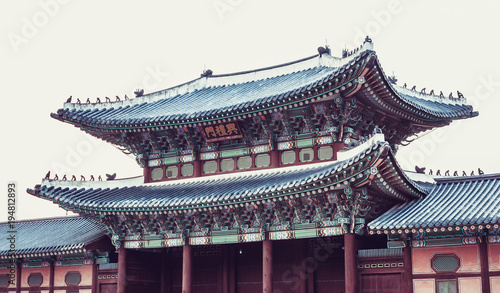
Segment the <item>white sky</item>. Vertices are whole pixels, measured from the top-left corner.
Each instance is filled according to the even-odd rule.
[[[28,195],[25,190],[39,184],[46,172],[90,177],[117,172],[119,177],[140,175],[142,171],[135,162],[110,145],[93,140],[77,128],[50,118],[70,95],[81,100],[128,95],[132,97],[134,88],[139,87],[151,92],[197,78],[204,68],[211,68],[217,75],[279,64],[313,55],[327,40],[333,55],[340,56],[342,48],[359,46],[367,33],[372,39],[383,68],[387,74],[396,73],[400,84],[444,91],[446,95],[459,89],[480,112],[479,117],[459,122],[428,135],[400,150],[397,155],[404,168],[413,170],[415,164],[433,169],[471,172],[479,167],[487,173],[499,173],[498,136],[500,96],[499,21],[500,2],[496,1],[315,1],[208,0],[174,1],[75,1],[40,0],[36,1],[1,1],[0,6],[0,79],[3,90],[0,146],[3,157],[1,168],[2,199],[0,203],[0,221],[6,221],[7,202],[6,197],[7,182],[12,180],[18,183],[17,217],[23,219],[65,215],[65,211],[50,202]]]

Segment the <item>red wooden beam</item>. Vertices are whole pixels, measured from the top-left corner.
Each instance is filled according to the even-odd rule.
[[[273,289],[272,282],[273,278],[272,253],[272,242],[269,240],[265,240],[261,243],[263,243],[263,293],[272,293]]]
[[[356,235],[351,233],[347,234],[344,234],[344,247],[345,269],[345,285],[346,293],[357,293],[357,266],[356,261],[357,257],[356,256],[357,252],[356,245]]]
[[[404,267],[403,282],[404,282],[402,287],[407,289],[403,292],[413,293],[413,288],[412,267],[411,246],[411,241],[408,241],[403,249],[403,257]]]
[[[187,244],[183,246],[183,254],[182,275],[182,293],[191,293],[192,291],[192,246],[191,246]]]
[[[127,271],[126,273],[127,267],[127,251],[124,247],[124,246],[123,242],[118,250],[118,272],[117,289],[117,293],[127,293]]]
[[[488,251],[488,246],[487,239],[484,235],[480,239],[479,248],[481,271],[482,293],[489,293],[491,292],[490,283],[489,266]]]

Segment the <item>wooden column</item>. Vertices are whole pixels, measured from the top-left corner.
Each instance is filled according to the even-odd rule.
[[[182,277],[182,293],[191,293],[192,291],[192,246],[188,245],[184,245],[183,248],[183,256]]]
[[[117,289],[117,293],[127,293],[127,251],[124,247],[124,245],[122,242],[121,246],[118,251],[118,272]]]
[[[21,287],[22,269],[22,264],[21,259],[18,259],[16,265],[16,293],[20,293],[21,291]]]
[[[348,234],[344,234],[344,247],[345,269],[345,289],[346,289],[345,293],[357,293],[357,266],[356,262],[357,256],[356,257],[357,252],[356,245],[356,235],[350,233]]]
[[[92,270],[92,293],[97,293],[98,291],[98,265],[96,262],[97,259],[95,258],[93,259]]]
[[[272,241],[268,240],[264,240],[263,243],[263,293],[272,293],[273,289],[272,283],[273,277],[272,254]]]
[[[54,291],[54,273],[55,275],[54,268],[54,262],[52,261],[50,261],[49,266],[49,293],[53,293]]]
[[[403,256],[404,268],[405,272],[403,280],[404,280],[403,288],[406,288],[404,292],[413,293],[413,287],[412,268],[411,245],[411,241],[407,241],[405,245],[406,245],[403,249]]]
[[[480,239],[479,248],[481,271],[482,293],[489,293],[491,292],[490,283],[489,268],[488,251],[488,245],[486,236],[482,236]]]

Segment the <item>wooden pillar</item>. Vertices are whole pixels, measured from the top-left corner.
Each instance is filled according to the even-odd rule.
[[[403,288],[406,288],[404,292],[413,293],[413,285],[412,268],[411,245],[411,241],[407,241],[403,250],[403,256],[404,268],[405,272],[403,280],[404,280]]]
[[[16,293],[20,293],[21,291],[21,287],[22,269],[22,263],[21,259],[18,259],[16,265]]]
[[[94,257],[92,267],[92,293],[97,293],[98,283],[98,263],[97,265],[96,260]]]
[[[345,269],[345,289],[346,289],[345,293],[357,293],[357,266],[356,261],[357,257],[356,256],[357,252],[356,245],[356,235],[350,233],[348,234],[344,234],[344,247]]]
[[[481,269],[481,273],[482,293],[491,293],[490,282],[489,270],[488,249],[487,237],[483,236],[480,238],[479,249],[480,259]]]
[[[192,246],[191,246],[187,244],[183,246],[183,256],[182,277],[182,293],[191,293],[192,291]]]
[[[272,283],[273,277],[272,254],[272,241],[268,240],[264,240],[263,243],[263,293],[272,293],[273,289]]]
[[[124,245],[122,242],[121,246],[118,251],[118,272],[117,289],[117,293],[127,293],[127,251],[124,247]]]
[[[54,273],[55,275],[54,268],[54,262],[52,261],[50,261],[49,266],[49,293],[53,293],[54,291]]]

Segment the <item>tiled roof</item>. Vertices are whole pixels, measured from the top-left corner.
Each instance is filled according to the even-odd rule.
[[[170,210],[216,206],[228,204],[238,204],[277,197],[279,192],[290,192],[319,181],[318,189],[326,187],[320,181],[336,174],[340,174],[338,182],[348,182],[371,167],[380,156],[387,156],[389,145],[385,142],[375,142],[351,157],[342,161],[333,161],[321,163],[246,172],[209,176],[196,178],[135,185],[125,182],[123,187],[100,186],[104,183],[94,181],[81,183],[74,182],[45,180],[32,193],[43,198],[56,202],[64,208],[72,210],[110,211],[125,210],[148,210],[153,209]],[[398,190],[387,192],[390,196],[401,197],[403,193],[411,198],[426,193],[417,184],[407,178],[403,178],[405,185]],[[353,167],[363,160],[368,161],[355,168]],[[396,176],[392,170],[387,176]]]
[[[435,178],[437,184],[426,198],[410,202],[396,206],[368,224],[369,229],[374,230],[381,230],[448,227],[469,225],[492,224],[496,224],[500,223],[500,174],[487,175],[453,178]]]
[[[180,124],[221,119],[225,117],[235,117],[244,113],[253,113],[286,105],[290,106],[304,99],[304,94],[311,93],[315,88],[334,83],[339,88],[343,85],[340,80],[346,83],[357,76],[362,68],[374,60],[378,65],[378,60],[371,46],[366,46],[356,54],[345,58],[337,58],[329,55],[315,56],[279,66],[233,74],[202,77],[182,85],[129,100],[105,103],[87,104],[66,103],[53,117],[71,123],[101,128],[157,126],[169,124]],[[417,109],[432,118],[443,119],[464,118],[473,116],[472,107],[465,104],[465,98],[452,101],[404,89],[388,83],[397,97],[395,107],[403,111]],[[386,110],[386,104],[381,109]],[[319,91],[314,93],[322,95]]]
[[[81,217],[65,217],[58,218],[31,220],[20,221],[15,223],[14,229],[11,229],[8,223],[0,223],[0,233],[3,239],[0,242],[0,256],[7,256],[9,253],[10,242],[5,239],[11,235],[15,235],[15,243],[16,255],[21,255],[37,253],[48,253],[75,252],[84,248],[84,246],[96,240],[105,235],[102,231],[99,224],[92,220]]]

